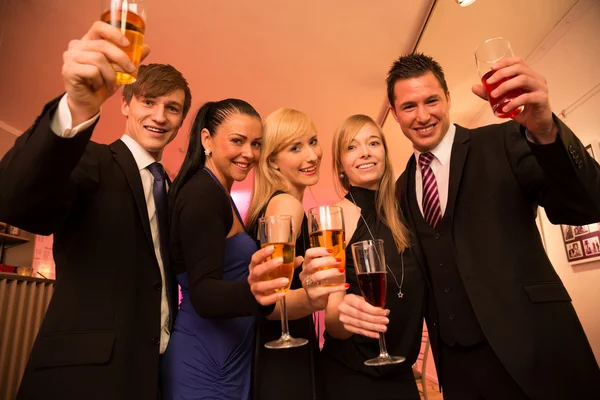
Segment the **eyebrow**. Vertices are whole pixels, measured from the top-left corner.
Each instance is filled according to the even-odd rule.
[[[167,106],[171,106],[175,105],[181,108],[183,108],[183,105],[180,103],[176,101],[170,101],[166,103]]]
[[[373,139],[377,139],[381,140],[381,136],[375,135],[371,135],[366,139],[369,140]],[[347,144],[350,144],[357,141],[357,140],[358,139],[354,138]]]
[[[161,96],[155,96],[143,95],[138,98],[141,100],[156,100],[156,99]],[[168,106],[176,105],[181,108],[183,108],[183,106],[180,102],[173,100],[166,102],[165,105]]]
[[[244,139],[245,140],[249,139],[248,138],[247,136],[241,133],[237,132],[233,132],[228,135],[232,136],[233,135],[238,136]],[[260,141],[262,140],[262,136],[255,138],[254,141]]]
[[[434,94],[429,96],[425,99],[425,102],[436,99],[436,100],[441,98],[442,97],[438,94]],[[418,102],[412,100],[400,104],[400,107],[404,107],[410,105],[414,105]]]

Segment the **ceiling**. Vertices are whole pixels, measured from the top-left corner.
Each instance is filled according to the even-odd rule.
[[[296,108],[305,112],[315,121],[325,153],[321,181],[313,192],[319,203],[331,200],[330,146],[333,133],[344,118],[355,113],[365,113],[382,122],[386,111],[385,76],[392,61],[400,55],[412,51],[418,41],[418,50],[433,55],[445,69],[452,99],[452,121],[466,125],[485,104],[470,92],[470,86],[478,81],[472,51],[487,37],[504,36],[511,40],[516,54],[528,56],[578,0],[479,0],[469,7],[461,8],[453,0],[301,1],[264,0],[260,2],[233,0],[220,2],[191,0],[166,1],[148,0],[150,4],[146,41],[153,50],[146,62],[170,63],[182,72],[190,84],[193,96],[192,110],[178,137],[165,151],[164,161],[168,169],[175,172],[182,161],[188,134],[188,127],[194,112],[206,101],[234,97],[250,101],[263,117],[280,107]],[[63,91],[61,72],[62,55],[71,39],[81,37],[99,16],[99,1],[72,1],[0,0],[0,126],[17,133],[28,127],[46,102]],[[101,121],[94,134],[94,140],[105,143],[115,140],[123,133],[124,119],[120,114],[117,95],[104,104]],[[384,125],[392,150],[396,172],[400,173],[411,149],[396,125],[388,121]],[[251,184],[248,178],[238,189],[250,188]]]

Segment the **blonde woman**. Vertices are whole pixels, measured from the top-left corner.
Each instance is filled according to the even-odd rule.
[[[380,128],[370,117],[363,115],[353,115],[345,120],[334,136],[333,151],[333,161],[338,190],[345,196],[337,205],[343,207],[346,232],[346,281],[351,285],[346,293],[332,293],[326,309],[325,326],[325,343],[322,353],[322,365],[327,399],[405,399],[416,400],[420,398],[413,375],[412,368],[420,349],[425,287],[423,276],[408,248],[409,234],[402,222],[394,194],[394,176],[384,135]],[[364,313],[363,309],[375,309],[362,298],[354,268],[350,246],[356,241],[383,239],[388,275],[386,306],[388,310],[382,319],[388,320],[386,338],[388,352],[393,355],[406,356],[406,361],[400,364],[379,367],[365,366],[364,361],[379,355],[379,345],[372,331],[386,331],[385,324],[372,324],[377,321],[372,315]]]
[[[255,170],[255,180],[253,197],[248,213],[247,225],[252,236],[256,237],[258,219],[264,216],[279,215],[292,215],[295,228],[296,244],[296,255],[305,257],[304,266],[295,270],[290,290],[286,295],[290,333],[295,337],[308,339],[309,343],[305,346],[282,350],[269,350],[264,348],[265,342],[278,339],[281,334],[280,321],[263,320],[258,324],[254,368],[254,398],[264,400],[285,398],[302,400],[320,398],[320,385],[317,381],[321,374],[316,371],[319,349],[312,313],[325,308],[329,294],[333,292],[344,292],[345,285],[330,287],[309,286],[303,289],[302,282],[310,275],[315,282],[343,274],[343,270],[331,269],[324,271],[315,270],[325,262],[335,265],[336,261],[324,248],[309,249],[308,225],[302,202],[306,188],[318,183],[322,151],[314,124],[308,116],[297,110],[283,108],[274,112],[266,118],[263,131],[261,156]],[[269,318],[277,318],[281,315],[276,308]]]

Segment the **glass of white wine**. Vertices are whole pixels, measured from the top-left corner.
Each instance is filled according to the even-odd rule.
[[[308,218],[310,243],[311,247],[323,247],[332,251],[331,255],[339,261],[339,264],[323,267],[322,269],[334,268],[339,269],[345,269],[346,262],[344,220],[342,208],[337,206],[322,206],[309,209]],[[326,286],[333,286],[345,283],[345,274],[323,280],[320,284]]]
[[[288,278],[289,282],[287,286],[283,288],[276,289],[276,292],[287,292],[290,288],[294,273],[295,247],[295,239],[293,231],[293,220],[291,216],[281,215],[260,218],[258,224],[258,234],[261,244],[261,248],[269,246],[274,246],[274,252],[267,258],[269,260],[279,257],[283,257],[283,263],[278,267],[265,274],[264,281],[282,278]],[[308,339],[298,338],[294,338],[290,335],[287,316],[286,297],[284,296],[280,301],[282,336],[277,340],[265,343],[265,347],[271,349],[282,349],[302,346],[308,343]]]

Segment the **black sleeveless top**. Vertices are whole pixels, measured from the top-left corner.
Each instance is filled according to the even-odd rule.
[[[345,340],[336,339],[325,332],[325,343],[322,353],[326,369],[329,365],[335,367],[337,376],[342,368],[348,371],[348,376],[355,377],[359,375],[377,379],[392,380],[399,382],[413,380],[412,366],[415,362],[420,349],[423,319],[423,305],[425,293],[425,284],[421,271],[409,249],[400,254],[397,250],[391,230],[378,218],[376,210],[376,192],[358,187],[352,187],[346,198],[357,205],[362,211],[355,231],[346,248],[346,281],[351,286],[346,292],[362,296],[357,280],[351,249],[351,244],[364,240],[383,239],[386,261],[393,274],[388,269],[388,276],[386,308],[390,310],[388,329],[385,336],[388,354],[407,357],[405,362],[399,364],[380,367],[365,366],[364,361],[379,355],[379,344],[377,340],[355,334]],[[357,387],[366,382],[359,379],[350,379],[346,384],[357,385],[356,391],[361,392],[368,388]],[[397,297],[402,277],[402,260],[404,264],[404,281],[402,285],[403,298]],[[371,393],[377,393],[378,388],[372,388]]]
[[[318,366],[319,348],[312,314],[299,319],[289,321],[289,330],[292,337],[309,339],[309,343],[303,346],[289,349],[265,349],[264,344],[269,341],[276,340],[281,336],[281,322],[277,320],[272,321],[262,318],[257,325],[255,353],[253,368],[253,387],[252,391],[254,400],[278,400],[283,397],[287,400],[308,400],[321,398],[320,393]],[[302,222],[301,233],[295,242],[296,256],[304,256],[306,250],[310,247],[307,217],[305,215]],[[291,286],[291,290],[303,288],[299,277],[302,267],[295,268]],[[258,222],[248,228],[251,237],[258,239]],[[276,191],[259,214],[259,218],[264,216],[268,205],[272,198],[283,193],[283,191]]]

